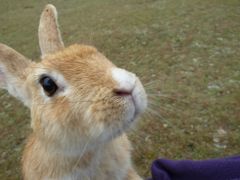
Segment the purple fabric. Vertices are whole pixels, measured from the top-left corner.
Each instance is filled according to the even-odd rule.
[[[218,159],[213,159],[196,161],[190,160],[175,160],[159,159],[154,161],[151,168],[152,176],[149,180],[240,180],[240,156],[236,156],[234,157],[230,157]]]

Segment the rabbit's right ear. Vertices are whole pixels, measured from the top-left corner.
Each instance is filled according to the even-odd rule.
[[[0,89],[6,89],[9,93],[10,94],[23,102],[26,106],[30,106],[31,96],[27,85],[26,84],[28,73],[27,69],[32,64],[31,60],[28,59],[13,49],[5,45],[0,43]]]
[[[57,11],[55,7],[53,5],[49,4],[44,8],[44,9],[41,15],[39,27],[38,31],[40,50],[41,48],[41,57],[43,58],[47,55],[55,52],[64,48],[64,46],[59,28],[58,29]]]

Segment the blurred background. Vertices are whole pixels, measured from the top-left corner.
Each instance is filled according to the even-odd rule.
[[[118,66],[134,72],[138,75],[144,84],[149,96],[149,108],[138,124],[129,134],[130,138],[133,143],[133,159],[138,172],[144,177],[149,176],[149,168],[153,160],[159,157],[178,159],[203,159],[240,154],[240,4],[239,0],[115,0],[60,0],[50,1],[44,0],[40,1],[28,0],[21,1],[15,0],[0,0],[0,42],[9,45],[26,56],[38,61],[40,55],[37,37],[37,31],[40,14],[46,4],[51,3],[57,7],[59,15],[59,22],[65,44],[80,43],[94,45]],[[29,111],[19,102],[12,98],[4,91],[0,91],[0,180],[14,180],[21,179],[20,162],[22,151],[27,135],[31,132]]]

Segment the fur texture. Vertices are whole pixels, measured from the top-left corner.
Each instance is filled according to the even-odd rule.
[[[131,163],[131,146],[125,132],[145,109],[147,105],[147,100],[145,92],[138,78],[133,74],[125,70],[119,69],[93,47],[82,45],[74,45],[64,48],[57,22],[57,13],[54,5],[47,5],[41,16],[39,30],[39,38],[42,55],[42,61],[39,63],[34,63],[12,49],[4,45],[0,45],[0,83],[1,87],[7,89],[9,93],[21,100],[31,109],[31,126],[34,132],[29,136],[22,159],[23,169],[24,180],[105,180],[109,179],[114,180],[137,180],[141,179],[134,170]],[[49,96],[42,87],[40,80],[42,76],[48,76],[54,81],[58,88],[53,96]]]

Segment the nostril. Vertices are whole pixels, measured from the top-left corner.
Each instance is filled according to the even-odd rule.
[[[134,88],[135,88],[136,78],[135,74],[129,72],[123,69],[117,68],[113,68],[112,71],[112,76],[113,78],[116,82],[116,84],[113,90],[113,93],[117,96],[122,96],[120,97],[127,96],[131,96]]]
[[[117,89],[113,90],[114,94],[118,96],[128,96],[132,95],[132,90],[120,89]]]

